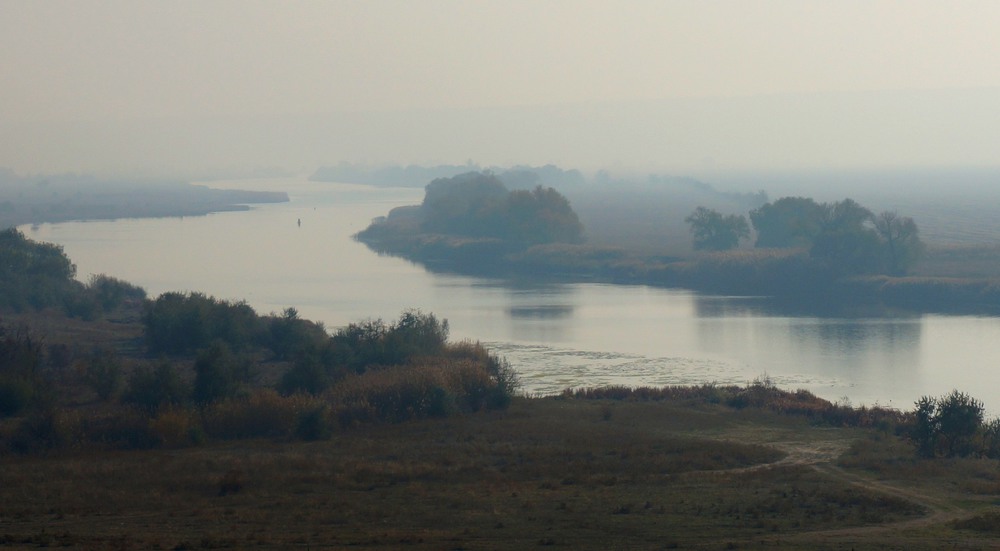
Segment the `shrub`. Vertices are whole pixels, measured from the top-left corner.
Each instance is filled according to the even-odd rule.
[[[231,397],[235,395],[241,381],[245,380],[249,374],[249,365],[247,361],[234,355],[225,342],[216,340],[209,347],[198,354],[194,367],[195,375],[193,390],[193,398],[197,404],[204,405],[223,398]]]
[[[159,446],[169,448],[179,448],[194,444],[200,444],[204,438],[196,413],[189,409],[174,407],[168,407],[163,410],[154,418],[149,421],[149,430],[151,434],[157,441]]]
[[[310,441],[322,440],[330,437],[332,433],[332,427],[330,421],[330,409],[325,405],[321,405],[306,410],[300,413],[297,419],[295,429],[295,436],[301,440]]]
[[[58,410],[51,408],[45,408],[25,417],[16,428],[11,438],[10,446],[12,450],[21,453],[34,453],[56,449],[66,446],[71,440],[71,432],[67,418]]]
[[[301,412],[318,407],[319,401],[315,398],[303,395],[282,396],[272,390],[263,389],[256,391],[245,397],[227,399],[213,404],[203,410],[202,419],[204,430],[208,436],[226,439],[261,437],[277,438],[289,436],[293,434]]]
[[[62,306],[68,298],[78,293],[80,285],[74,279],[76,268],[65,255],[62,247],[54,244],[40,243],[27,239],[16,227],[0,231],[0,307],[20,311],[30,308],[39,309],[52,306]]]
[[[29,380],[22,377],[8,376],[0,376],[0,416],[10,416],[19,414],[27,408],[31,403],[34,397],[35,391],[35,385]]]
[[[949,457],[956,456],[966,456],[981,450],[977,450],[976,436],[988,428],[983,423],[984,408],[981,402],[964,393],[955,390],[938,399],[923,396],[916,404],[915,419],[912,434],[921,455],[931,458],[939,452]]]
[[[85,368],[84,379],[87,384],[98,396],[102,401],[107,401],[117,396],[124,382],[121,363],[120,359],[111,350],[102,350],[94,353],[88,358]]]
[[[522,386],[516,371],[506,359],[492,354],[480,343],[467,341],[462,343],[452,344],[447,349],[445,355],[453,359],[465,359],[485,365],[485,372],[490,379],[483,396],[487,401],[486,406],[493,408],[502,408],[508,405],[513,397]]]
[[[484,408],[503,407],[507,404],[506,396],[484,363],[462,358],[436,358],[425,363],[391,367],[370,371],[347,378],[328,391],[327,395],[338,409],[337,416],[350,422],[376,420],[388,422],[399,422],[411,419],[448,414],[454,411],[476,411]]]
[[[162,444],[161,437],[151,428],[150,415],[146,409],[137,407],[119,407],[112,411],[91,414],[79,419],[78,424],[78,429],[81,441],[99,446],[106,449],[147,449],[154,448]]]
[[[91,276],[86,289],[91,293],[102,310],[106,312],[112,311],[128,303],[140,303],[146,299],[146,292],[143,288],[113,277],[102,274]]]
[[[282,376],[277,387],[282,394],[287,395],[303,392],[315,395],[321,393],[327,389],[330,383],[330,378],[325,367],[314,355],[303,355],[294,362],[292,366]]]
[[[42,347],[25,328],[13,329],[0,325],[0,416],[15,415],[20,413],[43,397],[46,384],[39,371],[42,355]]]
[[[171,292],[163,294],[154,301],[147,303],[143,318],[147,343],[152,352],[173,353],[189,353],[206,347],[216,340],[221,340],[236,352],[252,344],[265,342],[262,322],[252,308],[244,302],[223,301],[200,293],[183,294]]]
[[[63,297],[62,306],[67,315],[73,318],[79,318],[86,321],[91,321],[96,320],[101,310],[101,307],[96,297],[84,287],[76,282],[72,282],[75,283],[69,287],[75,290]]]
[[[122,398],[123,402],[137,406],[150,413],[155,413],[161,406],[170,405],[178,405],[186,401],[190,393],[187,387],[171,364],[163,363],[153,370],[141,369],[133,373],[126,391]]]
[[[415,358],[440,354],[444,348],[448,335],[448,320],[439,320],[432,314],[424,314],[418,310],[410,310],[403,313],[397,322],[389,325],[380,319],[351,324],[335,333],[332,339],[334,357],[332,362],[358,374],[364,371],[370,366],[379,365],[385,366],[400,365]]]
[[[286,308],[280,316],[272,315],[265,318],[268,336],[268,345],[278,360],[288,360],[304,354],[313,354],[322,347],[329,338],[322,324],[300,319],[297,311],[293,308]]]

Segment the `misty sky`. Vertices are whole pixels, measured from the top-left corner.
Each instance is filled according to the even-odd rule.
[[[307,171],[337,161],[422,163],[475,161],[483,164],[548,163],[589,169],[610,166],[665,170],[926,165],[997,165],[1000,135],[1000,2],[858,1],[647,1],[355,1],[301,2],[257,0],[86,1],[0,0],[0,132],[0,164],[22,172],[82,171],[144,173],[278,166]]]

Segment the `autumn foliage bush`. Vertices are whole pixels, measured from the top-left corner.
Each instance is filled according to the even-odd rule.
[[[320,404],[320,399],[304,394],[283,396],[270,389],[259,389],[247,396],[228,399],[210,405],[201,412],[205,434],[213,438],[224,439],[251,438],[271,438],[286,437],[293,434],[298,417],[303,412]]]
[[[766,377],[762,377],[744,386],[711,384],[691,386],[633,387],[617,385],[595,388],[566,389],[561,396],[566,399],[651,401],[686,400],[720,404],[739,409],[751,408],[764,409],[782,414],[808,417],[822,423],[838,426],[870,427],[902,424],[909,422],[911,415],[890,408],[861,406],[853,407],[847,404],[835,403],[822,399],[803,389],[792,391],[782,390]]]

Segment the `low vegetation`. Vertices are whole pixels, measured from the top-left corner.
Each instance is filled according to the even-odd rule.
[[[0,501],[5,522],[0,538],[4,545],[184,549],[321,547],[465,549],[559,547],[602,550],[610,547],[704,549],[737,548],[881,549],[906,541],[909,549],[980,548],[991,546],[992,502],[1000,496],[996,463],[972,458],[922,459],[907,442],[907,416],[887,410],[856,414],[803,393],[784,393],[762,381],[742,388],[588,389],[548,398],[514,398],[507,408],[468,415],[416,418],[403,422],[371,422],[352,418],[347,424],[324,425],[329,405],[304,393],[286,397],[264,390],[237,401],[222,401],[204,409],[164,408],[147,428],[161,449],[99,454],[72,448],[26,459],[16,456],[0,457]],[[137,417],[117,420],[119,427],[140,427]],[[840,410],[842,419],[806,413]]]
[[[301,332],[283,332],[295,345],[274,338],[268,324],[289,322],[291,315],[252,317],[255,339],[247,339],[245,332],[221,332],[203,348],[191,349],[183,338],[170,341],[186,344],[169,354],[160,346],[146,348],[153,354],[126,355],[106,349],[88,355],[75,347],[68,365],[58,366],[30,331],[3,328],[0,367],[0,413],[8,419],[0,424],[0,450],[25,453],[94,449],[175,447],[202,444],[205,440],[259,437],[312,440],[329,436],[333,431],[369,423],[390,423],[507,407],[516,390],[518,382],[511,367],[477,343],[447,343],[447,324],[412,310],[390,325],[377,320],[352,325],[320,338],[314,324],[300,324]],[[228,304],[195,294],[171,305],[183,310],[185,302],[208,302],[240,321],[249,319],[243,309],[226,310]],[[217,310],[204,309],[205,320],[174,328],[178,331],[202,327],[207,319],[220,320]],[[268,345],[274,345],[294,360],[281,360]],[[151,320],[147,312],[143,330],[149,343]]]

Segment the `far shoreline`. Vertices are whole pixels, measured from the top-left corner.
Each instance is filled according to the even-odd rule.
[[[23,180],[11,183],[9,189],[0,191],[0,228],[33,226],[66,222],[199,216],[222,212],[236,212],[250,210],[252,205],[283,203],[291,201],[286,191],[256,191],[213,188],[202,184],[149,182],[125,183],[67,179],[64,180],[32,182]]]

